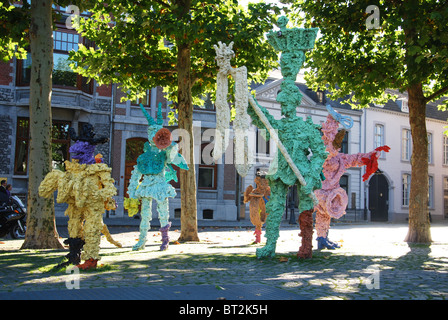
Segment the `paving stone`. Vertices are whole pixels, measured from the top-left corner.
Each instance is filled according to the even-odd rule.
[[[176,245],[171,244],[167,251],[158,251],[159,246],[154,237],[158,231],[149,231],[147,248],[134,253],[131,249],[138,235],[138,226],[130,227],[123,231],[114,226],[109,228],[116,239],[123,243],[123,248],[117,248],[102,239],[100,253],[102,257],[98,270],[79,273],[79,289],[68,290],[66,285],[73,281],[73,275],[65,272],[48,272],[48,268],[59,263],[67,251],[49,250],[20,250],[21,240],[2,239],[0,246],[0,299],[31,299],[138,300],[142,299],[161,300],[187,300],[224,298],[230,300],[298,300],[347,299],[351,300],[448,299],[448,242],[446,238],[448,228],[447,224],[433,225],[431,231],[434,242],[430,247],[410,247],[402,242],[407,231],[406,225],[368,223],[363,225],[332,225],[331,236],[332,241],[343,240],[342,249],[314,251],[312,260],[297,260],[296,255],[300,241],[298,227],[281,227],[276,257],[272,259],[256,259],[255,250],[264,244],[253,245],[253,230],[237,229],[200,229],[201,242]],[[368,288],[376,269],[378,273],[380,288]],[[177,239],[180,232],[170,231],[171,240]]]

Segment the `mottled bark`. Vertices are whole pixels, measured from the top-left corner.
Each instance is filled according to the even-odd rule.
[[[432,242],[430,231],[430,224],[428,212],[428,145],[426,125],[426,104],[422,88],[422,84],[418,83],[410,86],[408,90],[408,94],[409,118],[411,130],[413,148],[411,160],[412,171],[409,210],[409,229],[405,241],[411,243],[428,243]]]
[[[32,60],[30,89],[30,132],[28,193],[27,210],[27,230],[22,249],[40,249],[63,248],[58,239],[58,235],[56,231],[53,199],[46,199],[39,196],[38,191],[39,185],[51,168],[51,125],[52,121],[51,110],[53,55],[52,20],[52,1],[44,0],[31,2],[30,47]]]
[[[189,170],[180,170],[181,215],[181,233],[179,241],[199,241],[197,223],[196,179],[195,171],[194,152],[193,121],[193,109],[191,87],[192,87],[191,70],[191,52],[188,44],[180,44],[178,47],[178,59],[177,63],[178,79],[178,106],[179,128],[186,130],[190,136],[189,153],[186,160],[189,166]]]

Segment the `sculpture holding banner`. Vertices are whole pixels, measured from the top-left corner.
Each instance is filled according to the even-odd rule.
[[[266,138],[272,137],[279,150],[265,178],[269,181],[271,193],[266,209],[269,214],[266,221],[266,235],[267,241],[265,247],[257,249],[257,257],[274,256],[277,240],[279,236],[279,228],[285,205],[285,201],[289,186],[298,184],[300,218],[299,219],[301,230],[302,244],[297,257],[306,258],[312,255],[312,243],[313,223],[312,218],[313,208],[317,201],[313,191],[321,188],[321,178],[322,166],[326,156],[325,148],[320,135],[320,126],[314,124],[310,117],[305,121],[296,115],[296,109],[300,104],[302,96],[295,83],[297,75],[305,60],[305,51],[313,48],[318,29],[314,28],[308,29],[286,29],[288,18],[281,17],[277,20],[281,31],[272,31],[267,35],[268,41],[276,50],[282,51],[281,60],[281,71],[284,79],[281,85],[281,91],[276,98],[281,105],[282,119],[277,120],[264,108],[260,106],[251,95],[247,96],[250,103],[246,113],[252,118],[252,123],[259,128],[266,130]],[[220,55],[220,66],[224,67],[230,65],[231,54]],[[217,51],[228,52],[231,46],[227,47],[220,43],[219,47],[214,46]],[[224,58],[228,58],[229,62],[221,61]],[[221,92],[219,87],[216,92]]]

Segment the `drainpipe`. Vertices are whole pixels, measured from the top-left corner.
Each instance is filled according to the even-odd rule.
[[[111,92],[111,97],[110,116],[110,123],[109,142],[109,149],[108,162],[111,167],[112,165],[111,161],[112,157],[113,135],[113,128],[114,130],[113,121],[115,105],[115,95],[116,85],[112,83]],[[106,218],[109,218],[110,210],[106,210]]]
[[[109,142],[109,153],[108,160],[110,166],[111,164],[112,155],[113,135],[113,121],[115,105],[115,95],[116,85],[114,84],[112,84],[111,93],[111,97],[110,116],[110,123]]]
[[[364,131],[364,147],[362,152],[365,153],[366,153],[366,145],[367,137],[366,139],[367,131],[367,125],[366,121],[367,117],[367,111],[366,109],[362,109],[363,113]],[[363,182],[364,200],[364,220],[367,220],[368,218],[367,205],[367,191],[366,184],[367,183]],[[364,170],[363,168],[362,171]]]

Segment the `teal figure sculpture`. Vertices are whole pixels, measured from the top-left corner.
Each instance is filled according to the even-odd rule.
[[[281,85],[281,91],[276,98],[281,105],[281,119],[277,120],[264,108],[260,106],[254,99],[250,102],[248,113],[252,119],[252,123],[261,129],[266,129],[266,139],[276,131],[275,141],[280,148],[276,158],[271,164],[267,177],[271,191],[271,195],[265,209],[269,214],[266,221],[266,246],[258,248],[256,254],[258,258],[274,256],[279,232],[279,227],[285,208],[285,201],[289,186],[298,184],[299,208],[299,221],[301,232],[302,244],[297,255],[301,258],[310,258],[312,254],[312,244],[313,222],[312,218],[313,208],[316,201],[313,191],[322,187],[322,166],[327,156],[320,132],[320,126],[313,123],[310,117],[304,120],[296,115],[296,108],[300,105],[302,96],[295,82],[297,75],[305,60],[305,51],[313,48],[318,28],[305,29],[299,28],[287,29],[286,25],[289,20],[285,17],[280,17],[278,21],[279,31],[272,31],[267,34],[268,42],[277,50],[281,51],[281,71],[284,79]],[[268,123],[271,128],[266,127]]]
[[[141,214],[140,233],[138,242],[133,246],[133,250],[139,250],[145,247],[147,235],[152,217],[152,200],[155,200],[157,204],[157,210],[161,228],[162,242],[160,250],[167,250],[169,242],[168,232],[171,225],[169,221],[169,198],[176,197],[176,192],[173,186],[169,182],[173,180],[177,181],[176,171],[171,167],[174,165],[182,169],[188,170],[188,166],[184,158],[178,151],[178,145],[171,141],[171,134],[169,130],[163,127],[163,121],[160,102],[158,106],[157,121],[152,118],[140,103],[140,106],[149,123],[148,132],[148,142],[145,142],[143,153],[137,159],[137,163],[132,171],[128,191],[129,198],[125,198],[124,202],[124,206],[130,216],[135,215],[138,211],[141,200]]]

